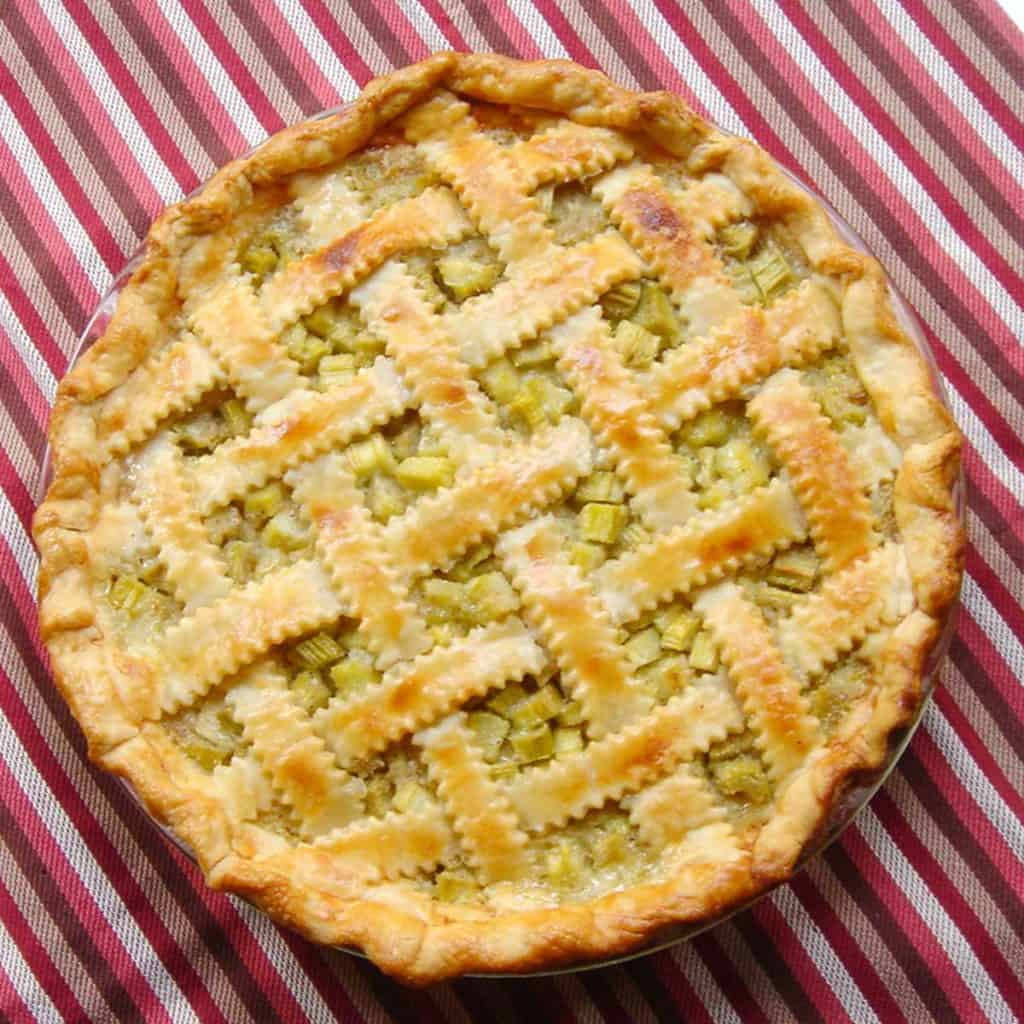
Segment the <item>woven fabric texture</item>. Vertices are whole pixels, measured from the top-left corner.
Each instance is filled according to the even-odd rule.
[[[1024,426],[1024,39],[993,0],[711,0],[556,3],[550,0],[401,0],[397,3],[279,0],[93,0],[7,0],[0,4],[0,1014],[4,1021],[607,1021],[1012,1021],[1024,1006]],[[119,784],[89,767],[82,738],[48,675],[35,621],[36,557],[28,534],[45,452],[45,427],[56,386],[93,309],[158,212],[267,134],[354,95],[371,78],[445,48],[575,59],[632,88],[673,90],[722,127],[751,136],[830,201],[866,240],[921,317],[966,440],[968,550],[962,613],[936,694],[909,749],[883,788],[838,841],[789,884],[692,942],[619,966],[555,978],[461,981],[421,991],[403,990],[360,959],[312,946],[238,901],[206,889],[196,866],[154,827]]]

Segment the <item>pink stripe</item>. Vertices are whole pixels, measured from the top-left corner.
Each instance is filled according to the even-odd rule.
[[[13,340],[0,325],[0,362],[7,371],[23,403],[32,415],[31,427],[39,432],[43,432],[49,417],[51,402],[34,380],[26,362],[20,357]],[[25,438],[27,446],[31,447],[36,438]],[[2,283],[3,261],[0,255],[0,283]]]
[[[460,32],[455,24],[436,0],[421,0],[421,6],[444,36],[450,45],[457,51],[465,51],[469,49],[465,39]]]
[[[716,1024],[706,1004],[697,994],[687,979],[682,969],[673,962],[671,954],[667,952],[655,957],[653,961],[655,971],[668,993],[679,1010],[679,1019],[690,1024]],[[688,943],[680,947],[679,955],[681,959],[699,960],[692,944]],[[726,1002],[724,994],[721,1001]]]
[[[979,228],[975,218],[958,202],[955,196],[913,145],[860,77],[852,73],[815,23],[794,0],[779,0],[790,19],[839,83],[851,100],[871,122],[946,216],[947,220],[1018,303],[1024,301],[1024,283],[1001,254]],[[956,109],[947,94],[939,92],[912,52],[879,13],[874,18],[868,10],[865,23],[909,76],[924,98],[938,106],[951,131],[957,132],[958,137],[968,131],[968,123]],[[991,184],[1004,193],[1013,191],[1013,180],[987,150],[979,153],[980,146],[972,146],[971,151],[976,160],[980,157]],[[814,95],[810,87],[802,91],[803,98]],[[801,83],[790,82],[798,89]],[[793,78],[803,80],[802,74]]]
[[[882,900],[929,969],[930,979],[916,978],[910,979],[915,986],[933,984],[941,990],[949,1004],[961,1014],[969,1006],[971,1014],[980,1012],[976,1002],[950,959],[907,895],[893,880],[864,837],[859,825],[855,822],[844,832],[843,845],[878,899]],[[901,851],[907,829],[891,828],[884,822],[888,840]]]
[[[341,98],[337,91],[312,57],[305,42],[299,37],[273,4],[260,9],[260,17],[279,44],[284,52],[288,54],[290,61],[302,80],[325,108],[337,104]]]
[[[88,1015],[70,987],[48,951],[43,948],[34,930],[25,918],[2,878],[0,878],[0,915],[8,932],[15,943],[22,958],[31,970],[38,984],[50,999],[57,1011],[66,1017],[84,1020]],[[24,1007],[4,971],[0,969],[0,1005],[7,1013],[17,1003]],[[31,1019],[26,1007],[25,1019]]]
[[[772,900],[766,899],[760,901],[751,912],[775,946],[776,950],[810,999],[823,1020],[838,1021],[847,1016],[844,1008],[823,976],[818,966],[809,955],[801,939],[794,931]]]
[[[26,217],[43,242],[61,276],[62,281],[81,307],[91,309],[98,303],[99,295],[87,277],[78,255],[71,247],[62,231],[45,207],[9,148],[6,139],[0,136],[0,162],[5,168],[5,185],[12,196],[18,196],[19,204]]]
[[[82,117],[93,132],[101,138],[107,151],[116,163],[130,188],[146,208],[157,212],[164,204],[117,126],[110,119],[85,75],[39,8],[34,4],[19,0],[18,6],[41,46],[56,59],[60,60],[62,74],[78,101],[80,110],[64,112],[65,116]]]
[[[269,101],[265,92],[259,85],[234,48],[228,42],[217,21],[203,5],[191,0],[182,0],[182,7],[216,58],[222,66],[266,132],[273,133],[284,127],[284,121]]]
[[[418,32],[413,24],[399,5],[380,4],[375,6],[376,13],[386,25],[408,55],[408,62],[413,63],[424,59],[430,55],[431,50]]]
[[[373,72],[357,52],[335,21],[321,0],[307,0],[306,12],[344,65],[347,71],[361,87],[373,77]]]
[[[1020,682],[1015,677],[1008,663],[995,646],[990,636],[972,615],[962,613],[958,625],[958,635],[986,672],[992,684],[996,688],[1004,702],[1020,717],[1022,696]]]
[[[524,22],[515,14],[506,2],[496,2],[489,5],[492,12],[497,11],[497,21],[501,28],[509,38],[515,50],[508,55],[527,60],[536,60],[543,59],[544,54],[527,29]]]
[[[43,361],[58,379],[67,369],[67,357],[55,343],[52,333],[40,314],[27,295],[8,260],[5,252],[0,247],[0,287],[25,332],[32,341]],[[49,402],[39,417],[41,423],[47,419],[49,414]],[[29,403],[34,409],[36,403]],[[10,348],[13,352],[13,341]]]
[[[98,24],[87,6],[76,12],[76,23],[123,99],[129,107],[156,151],[173,176],[183,194],[192,190],[197,183],[196,173],[178,144],[170,134],[146,95],[132,76],[114,45]],[[154,215],[160,212],[162,204],[159,200],[155,206],[148,204],[146,196],[133,186],[133,191]]]
[[[883,790],[874,800],[872,806],[876,814],[897,841],[901,851],[914,866],[919,875],[960,930],[997,988],[1010,1006],[1024,1006],[1024,990],[1013,976],[1012,971],[972,909],[963,898],[958,888],[946,874],[888,794]]]
[[[157,4],[136,4],[137,15],[145,22],[153,36],[170,59],[179,75],[184,88],[197,106],[202,109],[223,144],[233,153],[240,153],[249,147],[247,141],[210,85],[190,52],[184,45],[171,25],[163,16]]]

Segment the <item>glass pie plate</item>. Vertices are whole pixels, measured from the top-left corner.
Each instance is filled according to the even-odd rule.
[[[828,814],[801,853],[793,872],[798,871],[835,841],[888,778],[914,734],[929,703],[955,629],[959,600],[950,605],[938,640],[927,661],[920,702],[909,723],[890,734],[886,758],[878,769],[853,776],[843,787]],[[549,970],[508,974],[468,975],[472,977],[515,978],[549,976],[615,965],[680,944],[750,908],[772,891],[773,887],[713,918],[666,927],[641,947],[627,954],[577,963]],[[115,311],[121,292],[143,259],[144,243],[133,253],[101,299],[77,341],[69,361],[68,372],[86,350],[103,335]],[[938,365],[915,313],[887,276],[890,297],[899,322],[926,361],[936,392],[948,410],[949,406]],[[781,169],[793,183],[822,206],[842,239],[856,250],[873,255],[864,240],[827,200],[780,164]],[[47,445],[37,488],[37,501],[42,501],[52,478],[51,453]],[[191,850],[168,828],[150,817],[151,823],[195,864]],[[965,504],[965,484],[962,471],[954,486],[954,500],[958,518],[963,521]],[[310,120],[320,120],[342,112],[351,104],[342,104],[314,115]],[[144,805],[128,781],[117,776],[136,804],[144,810]],[[337,946],[338,951],[367,959],[360,950]],[[190,198],[205,187],[205,182],[184,198]],[[241,897],[229,894],[233,900],[249,903]],[[257,145],[242,156],[256,151]]]

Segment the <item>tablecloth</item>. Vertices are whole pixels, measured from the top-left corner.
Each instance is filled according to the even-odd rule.
[[[1024,621],[1020,606],[1024,589],[1024,352],[1024,231],[1024,40],[993,0],[824,3],[813,0],[664,0],[575,4],[541,0],[402,0],[398,3],[162,0],[6,0],[0,4],[0,771],[0,1015],[4,1020],[179,1021],[318,1020],[517,1021],[1012,1020],[1024,1005]],[[87,765],[82,737],[51,683],[38,640],[33,599],[36,559],[28,536],[54,389],[93,307],[158,212],[268,133],[355,94],[368,79],[443,48],[494,50],[525,57],[568,56],[635,88],[674,90],[723,127],[751,136],[828,198],[866,239],[921,316],[966,439],[969,549],[960,623],[935,697],[896,772],[840,840],[796,878],[751,909],[685,945],[619,966],[551,979],[461,981],[416,992],[401,988],[360,959],[316,948],[233,899],[206,889],[195,866],[156,830],[118,784]]]

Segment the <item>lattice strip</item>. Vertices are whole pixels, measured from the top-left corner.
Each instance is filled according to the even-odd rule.
[[[453,560],[474,544],[518,522],[560,498],[579,478],[591,471],[592,452],[589,433],[579,420],[567,419],[529,444],[511,448],[496,462],[473,473],[437,495],[422,499],[400,518],[392,520],[384,530],[385,545],[397,570],[406,576],[420,573]]]
[[[425,809],[401,814],[391,813],[380,819],[368,819],[314,840],[313,846],[331,858],[331,862],[348,873],[357,873],[372,880],[386,879],[392,880],[431,870],[447,858],[455,839],[439,804]]]
[[[597,572],[597,584],[614,622],[627,622],[676,593],[684,593],[738,569],[740,565],[805,539],[806,526],[799,504],[790,488],[782,481],[777,480],[736,500],[724,509],[700,513],[683,525],[601,567]]]
[[[686,466],[673,452],[640,392],[634,389],[631,376],[616,351],[607,325],[594,307],[575,314],[549,333],[559,359],[559,367],[582,400],[581,413],[591,426],[599,443],[613,454],[616,471],[633,497],[631,503],[647,526],[655,530],[663,530],[681,524],[693,514],[696,504]]]
[[[519,172],[522,184],[529,192],[548,182],[563,182],[581,179],[608,169],[618,162],[632,158],[633,148],[621,134],[612,130],[582,125],[571,121],[560,121],[555,124],[512,146],[508,153]]]
[[[652,700],[631,675],[629,665],[602,604],[577,570],[562,553],[564,538],[551,517],[531,522],[502,536],[495,547],[520,594],[529,619],[541,635],[562,669],[562,683],[581,705],[589,736],[598,737],[622,728],[649,710]]]
[[[506,150],[478,130],[468,105],[448,94],[439,96],[417,108],[403,119],[407,138],[414,141],[434,171],[451,184],[474,220],[506,263],[538,258],[542,251],[554,246],[553,237],[537,201],[529,192],[527,184]]]
[[[217,765],[212,772],[213,783],[218,792],[220,802],[231,823],[240,823],[254,819],[271,808],[274,796],[273,789],[259,761],[251,754],[236,753],[226,765]]]
[[[611,219],[654,270],[672,295],[691,331],[698,336],[738,314],[742,308],[741,298],[718,257],[705,239],[714,227],[744,214],[749,203],[738,189],[722,177],[679,194],[669,192],[648,166],[633,164],[612,170],[595,184],[593,191],[604,203]]]
[[[475,745],[463,713],[458,713],[416,736],[430,776],[454,821],[454,826],[469,859],[486,884],[519,878],[528,871],[527,837],[518,826],[506,796],[490,776],[488,767]]]
[[[696,684],[624,730],[594,742],[578,754],[567,755],[544,766],[524,770],[504,788],[523,827],[534,832],[550,826],[560,827],[590,810],[649,784],[742,726],[744,720],[734,700],[718,684]]]
[[[809,389],[803,384],[797,371],[785,368],[770,378],[747,407],[756,433],[770,444],[788,471],[810,526],[810,532],[827,573],[834,573],[870,551],[873,545],[871,508],[838,438]]]
[[[841,332],[837,307],[822,286],[812,281],[806,281],[764,311],[758,308],[745,308],[734,318],[704,337],[673,350],[638,382],[638,387],[663,426],[671,430],[713,404],[738,395],[750,384],[765,377],[785,365],[797,365],[811,360],[836,344]]]
[[[255,665],[246,674],[245,679],[227,692],[226,699],[259,760],[286,804],[293,810],[303,837],[308,839],[345,826],[361,815],[364,784],[338,769],[319,735],[315,734],[310,717],[291,701],[286,683],[278,672]]]
[[[467,636],[423,655],[408,665],[398,666],[364,694],[349,699],[336,697],[316,715],[316,727],[343,765],[383,749],[394,740],[434,721],[471,698],[507,681],[541,671],[546,657],[519,619],[513,618],[475,629]]]
[[[817,593],[810,595],[794,608],[791,614],[778,625],[779,644],[789,663],[802,673],[816,675],[841,654],[850,650],[869,633],[884,625],[893,625],[913,608],[913,590],[904,548],[898,544],[886,544],[867,557],[854,563],[841,572],[827,579]]]
[[[759,609],[744,598],[742,590],[733,582],[725,582],[701,592],[693,607],[702,615],[716,642],[739,697],[757,735],[755,741],[764,756],[773,777],[778,781],[802,765],[810,751],[821,739],[817,721],[810,713],[807,699],[800,693],[800,683],[790,672]]]
[[[249,284],[239,278],[232,278],[217,286],[191,315],[191,326],[224,366],[234,386],[251,411],[260,411],[303,385],[298,366],[275,339],[275,334]]]
[[[154,674],[163,679],[160,704],[164,712],[170,713],[202,696],[216,683],[270,648],[288,639],[336,620],[342,614],[342,608],[321,568],[313,561],[301,561],[234,590],[214,604],[205,606],[169,628],[147,657],[154,666]]]
[[[409,401],[409,396],[390,361],[382,358],[340,386],[322,393],[305,390],[296,392],[259,416],[249,434],[222,444],[212,453],[199,459],[193,471],[193,489],[204,511],[208,511],[283,473],[291,467],[331,447],[344,444],[401,413]]]
[[[232,586],[219,550],[210,540],[195,506],[194,496],[182,469],[174,444],[167,437],[151,442],[138,461],[133,496],[148,531],[156,544],[175,595],[186,607],[186,612],[225,596]]]
[[[485,397],[443,330],[439,319],[410,274],[400,264],[394,263],[380,269],[351,293],[351,301],[358,306],[371,329],[385,340],[388,354],[394,359],[410,389],[419,401],[421,414],[432,424],[443,428],[443,436],[457,462],[484,458],[487,447],[501,443],[502,433]]]
[[[367,219],[361,197],[336,170],[332,169],[325,172],[297,174],[291,181],[291,191],[295,198],[293,203],[299,228],[310,243],[311,251],[317,250],[346,235]]]
[[[224,382],[226,375],[218,362],[202,343],[191,333],[187,333],[158,354],[140,365],[123,384],[103,399],[97,419],[97,432],[111,456],[122,454],[153,432],[159,421],[190,406],[206,392]]]
[[[280,329],[361,280],[394,255],[424,247],[440,249],[459,241],[474,229],[455,196],[447,189],[431,188],[418,195],[385,208],[346,233],[334,236],[328,243],[305,257],[290,264],[263,287],[260,300],[275,329]]]
[[[557,256],[510,270],[506,281],[499,284],[489,293],[466,301],[456,310],[444,315],[445,326],[465,362],[474,367],[481,367],[510,347],[514,348],[562,320],[583,306],[593,304],[600,295],[618,282],[638,277],[644,267],[638,255],[616,231],[608,231],[571,248],[558,250]]]
[[[659,849],[679,841],[692,830],[724,821],[726,814],[724,807],[716,803],[711,790],[707,783],[696,775],[689,764],[685,764],[672,774],[636,795],[630,805],[630,821],[637,829],[641,838],[652,847]]]
[[[342,454],[331,453],[290,473],[287,481],[294,486],[296,499],[304,505],[307,514],[317,531],[316,548],[337,592],[351,615],[359,621],[359,630],[377,658],[377,666],[384,670],[399,660],[409,660],[429,649],[431,643],[426,624],[400,584],[396,573],[387,560],[379,528],[371,519]]]

